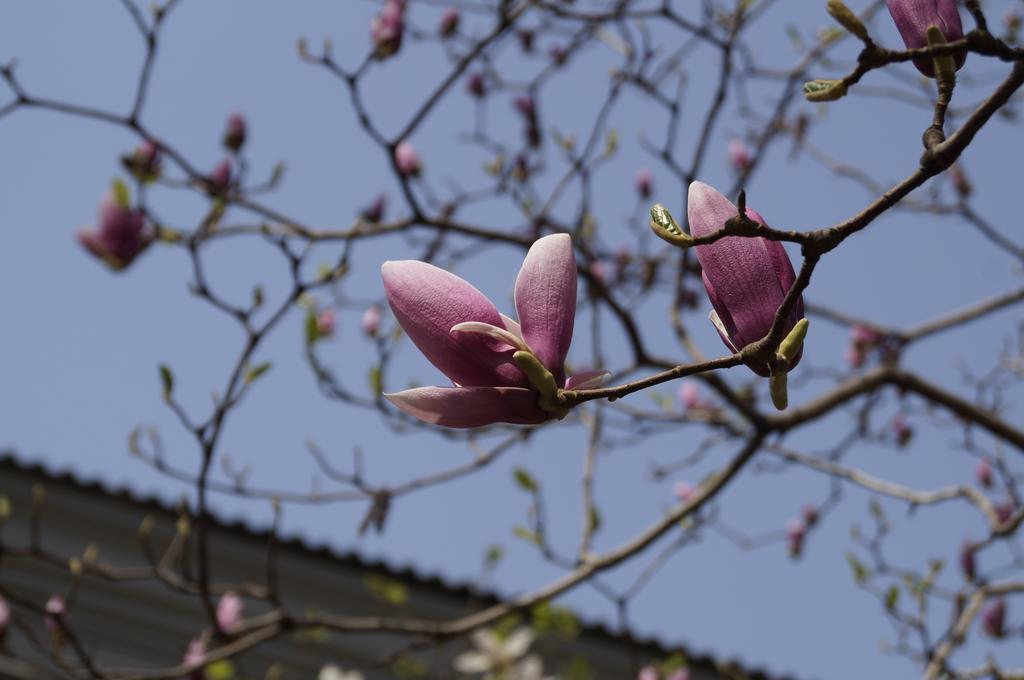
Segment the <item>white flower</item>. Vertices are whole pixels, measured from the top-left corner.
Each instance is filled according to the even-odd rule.
[[[483,680],[542,680],[543,666],[540,657],[533,655],[523,658],[535,638],[534,633],[528,628],[523,627],[514,631],[503,640],[490,630],[479,630],[470,635],[476,650],[462,653],[455,658],[453,664],[457,671],[468,674],[484,673]]]
[[[364,676],[359,671],[344,671],[338,666],[334,664],[328,664],[321,669],[318,676],[318,680],[364,680]]]

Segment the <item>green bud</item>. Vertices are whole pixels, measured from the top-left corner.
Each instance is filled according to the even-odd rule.
[[[808,319],[802,318],[793,328],[780,344],[778,354],[787,364],[793,361],[799,352],[806,337],[809,325]]]
[[[558,388],[553,375],[533,353],[521,350],[513,353],[513,360],[517,366],[527,377],[532,387],[544,397],[552,399],[557,398]]]
[[[826,7],[829,14],[841,25],[848,31],[862,40],[867,41],[868,37],[866,26],[854,12],[840,0],[828,0]]]
[[[655,204],[650,211],[650,226],[653,232],[660,238],[673,245],[684,248],[692,245],[692,238],[684,232],[666,207],[660,204]]]
[[[933,58],[935,69],[936,79],[940,81],[955,80],[956,65],[953,55],[942,55]],[[947,42],[944,35],[938,26],[932,25],[927,28],[927,40],[929,47],[935,47],[943,45]]]
[[[804,93],[807,100],[813,102],[826,102],[839,100],[847,94],[847,87],[842,80],[816,79],[816,80],[805,82],[803,86]]]
[[[770,394],[773,405],[780,411],[785,410],[788,406],[788,373],[784,370],[780,370],[772,375],[769,379],[770,383]]]

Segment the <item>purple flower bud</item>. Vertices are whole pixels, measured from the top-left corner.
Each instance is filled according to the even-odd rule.
[[[457,8],[452,7],[446,9],[442,15],[439,26],[439,35],[446,38],[453,36],[458,30],[460,21],[460,14]]]
[[[960,554],[960,566],[965,578],[969,581],[973,582],[976,577],[976,554],[977,546],[972,542],[968,540],[962,544]]]
[[[386,212],[387,202],[387,195],[382,193],[375,198],[369,205],[362,210],[360,215],[363,220],[373,223],[377,223],[383,220]]]
[[[553,45],[549,51],[549,56],[552,62],[556,66],[561,66],[565,64],[568,55],[564,47],[557,45]]]
[[[881,339],[881,335],[875,330],[869,327],[859,324],[855,324],[851,329],[851,342],[869,348],[877,344]]]
[[[161,172],[162,156],[159,145],[152,140],[146,139],[130,154],[120,157],[123,165],[139,182],[150,182],[158,178]]]
[[[680,503],[684,503],[688,501],[695,491],[694,487],[686,481],[678,481],[673,487],[673,493]]]
[[[405,4],[404,0],[387,0],[381,12],[371,22],[371,39],[374,45],[374,56],[379,60],[383,60],[397,53],[401,46],[404,30],[404,18]]]
[[[215,167],[208,178],[208,189],[211,194],[216,195],[226,193],[232,182],[233,167],[230,159],[222,159]]]
[[[982,616],[982,625],[983,629],[988,635],[999,638],[1005,636],[1006,603],[1004,599],[1000,598],[991,603],[986,609]]]
[[[653,189],[653,174],[648,168],[643,168],[638,170],[635,176],[635,184],[637,192],[642,199],[647,199],[651,196]]]
[[[230,115],[227,121],[226,129],[222,141],[224,146],[234,152],[239,151],[246,141],[247,131],[247,126],[246,121],[241,113],[235,112]]]
[[[803,520],[795,518],[787,523],[786,530],[787,548],[790,556],[794,558],[799,557],[802,552],[803,544],[806,534],[806,526]]]
[[[813,505],[806,505],[802,510],[802,517],[804,524],[808,527],[812,527],[816,525],[819,519],[819,511],[817,507]]]
[[[727,153],[730,167],[736,172],[742,172],[748,169],[751,165],[752,161],[752,157],[750,149],[742,140],[735,138],[729,141]]]
[[[652,666],[646,666],[638,672],[637,680],[660,680],[660,674],[656,667]]]
[[[685,410],[694,410],[702,408],[703,404],[700,392],[699,384],[694,380],[685,380],[681,385],[678,391],[678,397],[681,404]]]
[[[1013,499],[1007,499],[994,505],[994,512],[1000,524],[1008,522],[1012,517],[1016,510],[1016,505]]]
[[[524,29],[519,31],[517,34],[522,51],[526,53],[532,53],[534,46],[534,41],[535,35],[533,31]]]
[[[517,111],[527,118],[531,118],[535,116],[536,112],[534,99],[529,95],[518,95],[513,100],[513,104]]]
[[[47,629],[53,632],[60,630],[62,626],[68,622],[70,618],[64,598],[58,595],[52,595],[45,604],[45,610],[46,616],[45,620]]]
[[[189,666],[204,664],[206,657],[206,643],[202,638],[197,638],[190,641],[183,656],[182,663]],[[191,680],[204,680],[205,676],[204,668],[200,666],[189,676]]]
[[[477,98],[481,98],[485,96],[487,91],[486,80],[485,75],[481,72],[473,72],[468,77],[466,83],[467,89],[470,94]]]
[[[986,460],[980,460],[976,469],[976,479],[980,485],[986,488],[991,488],[993,484],[993,471],[990,463]]]
[[[244,602],[238,595],[231,591],[224,593],[218,602],[216,610],[216,617],[218,628],[225,633],[232,633],[238,630],[242,625]]]
[[[711,244],[696,246],[696,256],[701,265],[703,281],[714,310],[711,318],[723,341],[731,351],[736,352],[767,335],[770,330],[775,314],[796,278],[792,265],[781,243],[760,237],[725,237]],[[688,194],[688,216],[693,235],[698,237],[710,234],[721,229],[729,219],[737,216],[737,208],[714,188],[700,182],[692,182]],[[783,332],[788,333],[804,315],[802,295],[787,317]],[[771,374],[767,364],[756,365],[752,362],[747,364],[758,376],[767,377]],[[749,208],[746,216],[763,224],[764,218]],[[790,370],[798,364],[802,353],[797,353],[789,366]]]
[[[337,322],[337,318],[335,310],[331,308],[327,308],[322,310],[317,314],[316,319],[318,333],[322,337],[328,337],[333,335],[336,329]]]
[[[939,28],[947,42],[957,41],[965,36],[963,30],[956,0],[885,0],[888,8],[905,44],[908,49],[927,47],[927,30],[931,25]],[[914,59],[914,64],[921,73],[928,77],[935,77],[934,61],[929,58]],[[956,69],[960,70],[966,59],[966,52],[960,52],[955,55]]]
[[[914,433],[912,428],[900,414],[896,414],[890,423],[890,430],[898,446],[905,447],[910,443]]]
[[[407,140],[400,141],[394,151],[394,157],[397,168],[400,174],[406,177],[418,177],[422,170],[422,166],[420,158],[414,146]]]
[[[127,267],[152,241],[155,235],[151,226],[146,221],[141,211],[131,209],[119,203],[113,191],[104,195],[100,203],[96,227],[80,229],[76,235],[80,243],[95,256],[103,261],[113,270],[120,271]]]
[[[960,164],[955,164],[949,169],[951,183],[958,196],[962,198],[966,198],[970,196],[973,191],[973,186],[967,177]]]
[[[375,338],[379,334],[382,317],[382,310],[380,305],[372,304],[364,311],[361,322],[362,330],[368,337]]]

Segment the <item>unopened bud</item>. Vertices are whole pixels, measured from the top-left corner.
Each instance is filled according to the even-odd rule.
[[[868,35],[866,27],[861,19],[847,6],[840,0],[828,0],[826,7],[829,14],[841,25],[852,34],[864,41],[868,41]]]

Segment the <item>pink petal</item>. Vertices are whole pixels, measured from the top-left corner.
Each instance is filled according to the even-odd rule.
[[[588,389],[595,389],[601,387],[610,375],[610,372],[606,370],[592,370],[578,373],[568,378],[565,384],[565,389],[569,390]]]
[[[564,383],[564,363],[572,338],[576,304],[577,280],[575,257],[570,236],[566,234],[553,234],[537,240],[529,250],[516,281],[515,292],[515,304],[524,339],[544,365],[552,372],[558,384]]]
[[[385,262],[381,269],[387,298],[398,322],[427,359],[454,382],[464,386],[527,386],[526,376],[512,363],[513,348],[479,333],[451,332],[452,327],[463,322],[481,322],[503,327],[501,316],[485,295],[463,279],[437,267],[420,261],[407,260]]]
[[[546,421],[548,415],[537,407],[537,394],[529,389],[510,387],[422,387],[382,395],[403,412],[425,422],[455,428],[465,428],[478,427],[499,422],[518,424],[534,424]]]

